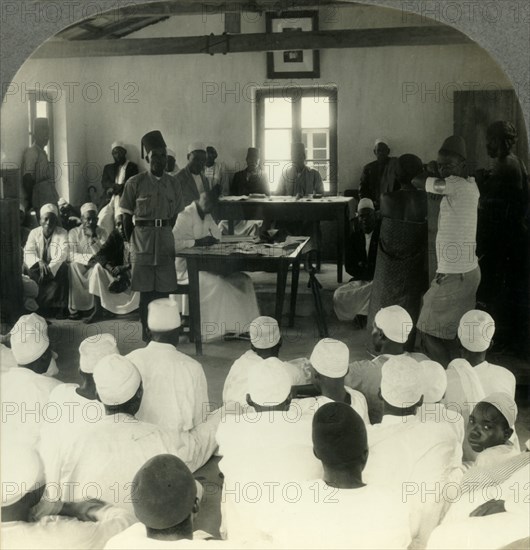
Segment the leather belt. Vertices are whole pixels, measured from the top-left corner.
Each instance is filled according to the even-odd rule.
[[[152,220],[137,220],[135,221],[135,225],[139,226],[150,227],[162,227],[169,226],[170,224],[170,220],[156,219]]]

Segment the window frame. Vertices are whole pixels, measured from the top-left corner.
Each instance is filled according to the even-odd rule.
[[[36,107],[37,101],[46,101],[46,117],[48,120],[49,131],[48,154],[48,159],[51,164],[54,160],[54,132],[53,107],[54,99],[47,93],[42,90],[28,90],[26,93],[26,98],[28,102],[29,116],[29,126],[28,130],[29,146],[33,145],[33,122],[36,117],[37,105]]]
[[[264,88],[256,89],[256,116],[255,141],[260,150],[264,152],[265,134],[265,101],[270,98],[282,98],[286,100],[290,98],[292,105],[292,115],[291,142],[302,142],[301,112],[302,98],[312,97],[327,98],[329,103],[329,182],[330,190],[325,193],[329,195],[336,195],[338,191],[337,154],[337,87],[325,85],[301,87],[294,84],[279,87]]]

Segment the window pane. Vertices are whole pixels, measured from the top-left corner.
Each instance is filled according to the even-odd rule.
[[[40,117],[47,118],[47,102],[38,100],[36,103],[36,117]]]
[[[321,132],[315,132],[313,135],[313,147],[318,148],[327,148],[327,133]]]
[[[282,97],[280,98],[269,98],[265,99],[264,110],[265,117],[264,115],[265,128],[292,128],[292,103]]]
[[[313,153],[312,158],[315,159],[326,159],[327,157],[327,150],[325,149],[313,149]]]
[[[265,130],[265,147],[264,156],[265,160],[282,160],[290,158],[291,130]]]
[[[317,97],[317,98],[311,96],[301,98],[301,123],[303,128],[329,128],[329,103],[327,98],[323,97]]]

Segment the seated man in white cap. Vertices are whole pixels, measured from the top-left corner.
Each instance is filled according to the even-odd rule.
[[[486,361],[486,354],[490,348],[495,331],[495,320],[486,312],[478,310],[471,310],[463,315],[459,324],[458,335],[462,350],[462,357],[473,367],[479,378],[485,393],[489,394],[495,391],[502,391],[507,393],[515,399],[516,379],[512,372],[505,368]]]
[[[463,443],[465,432],[465,426],[464,419],[460,413],[453,409],[447,409],[443,403],[441,402],[446,392],[447,386],[447,376],[446,371],[439,363],[429,360],[425,360],[420,363],[422,370],[422,379],[423,403],[417,410],[416,414],[422,422],[447,422],[454,430],[461,447]]]
[[[345,378],[345,385],[364,394],[367,400],[369,414],[371,423],[375,424],[380,422],[382,417],[382,403],[378,396],[381,382],[381,369],[384,363],[392,356],[401,355],[409,356],[417,361],[428,360],[426,356],[420,353],[412,353],[404,352],[404,345],[407,341],[413,325],[411,317],[401,306],[394,305],[380,309],[375,316],[371,334],[373,347],[378,356],[371,360],[361,360],[352,362],[349,367],[349,371]]]
[[[456,492],[449,497],[450,506],[440,526],[433,531],[427,545],[427,549],[458,549],[528,548],[528,542],[524,544],[504,546],[512,542],[527,536],[530,531],[530,513],[529,484],[530,452],[522,452],[499,464],[491,466],[473,467],[466,472]]]
[[[337,288],[333,296],[334,311],[340,321],[354,320],[357,316],[367,317],[368,313],[368,308],[370,301],[372,283],[374,276],[379,239],[380,224],[376,219],[373,201],[367,198],[359,200],[356,229],[350,236],[350,240],[345,249],[345,269],[352,277],[349,282]]]
[[[187,156],[188,162],[186,166],[178,172],[176,176],[177,184],[182,193],[184,206],[186,207],[199,198],[201,193],[210,189],[209,183],[204,174],[204,169],[207,157],[205,144],[201,142],[194,142],[189,145]]]
[[[139,550],[161,548],[201,548],[232,547],[228,542],[214,542],[212,536],[201,530],[194,531],[194,519],[199,511],[199,502],[196,483],[188,467],[178,458],[172,455],[162,454],[149,459],[138,471],[132,480],[131,493],[135,514],[139,521],[121,533],[113,537],[105,546],[105,550]]]
[[[443,505],[442,491],[448,481],[452,480],[461,465],[461,453],[458,453],[459,443],[453,429],[445,422],[421,422],[416,414],[423,401],[422,365],[410,357],[401,355],[392,357],[383,365],[380,395],[383,402],[383,417],[381,423],[368,428],[368,438],[370,446],[370,459],[365,469],[365,482],[394,487],[402,492],[403,503],[410,507],[412,536],[418,544],[425,544],[432,529],[438,525]]]
[[[201,321],[201,332],[204,342],[219,338],[230,332],[237,334],[247,333],[250,323],[260,314],[252,280],[246,273],[235,272],[225,276],[203,271],[199,271]],[[180,213],[173,228],[174,245],[175,253],[196,246],[210,246],[217,243],[221,237],[221,233],[211,214],[217,204],[220,190],[218,186],[209,191],[201,193],[199,200],[195,200]],[[188,284],[187,264],[185,259],[177,257],[175,262],[178,284]]]
[[[46,418],[46,407],[51,392],[60,382],[51,376],[58,373],[54,353],[51,349],[45,320],[33,313],[21,317],[11,331],[11,347],[12,355],[17,365],[2,373],[2,377],[0,386],[2,406],[2,432],[24,441],[32,445],[36,445],[39,439],[40,429]]]
[[[131,177],[139,173],[138,167],[134,162],[127,160],[127,150],[125,144],[121,141],[114,141],[111,145],[111,152],[114,162],[104,166],[101,180],[102,192],[101,202],[106,202],[115,195],[119,197],[126,181]]]
[[[208,416],[210,411],[206,378],[202,367],[199,362],[177,350],[181,322],[177,302],[170,298],[153,300],[148,307],[148,327],[152,338],[147,346],[132,352],[126,356],[138,369],[141,375],[143,384],[143,398],[137,416],[139,420],[157,425],[168,433],[174,434],[175,441],[181,442],[180,456],[191,470],[195,471],[207,462],[217,447],[215,436],[220,418],[220,413]]]
[[[260,363],[270,357],[278,357],[282,342],[281,332],[276,319],[266,316],[260,316],[253,320],[249,329],[251,349],[247,351],[233,363],[225,381],[223,389],[223,404],[236,403],[243,408],[247,406],[246,396],[248,392],[248,382],[249,370],[252,365]],[[297,358],[291,362],[283,361],[284,365],[291,379],[292,386],[303,385],[310,381],[309,362]]]
[[[8,441],[3,441],[1,466],[2,492],[0,536],[3,550],[38,548],[47,549],[102,548],[109,539],[133,523],[135,518],[132,514],[97,500],[77,503],[66,502],[61,503],[53,516],[46,516],[37,521],[32,520],[32,509],[41,499],[45,490],[46,484],[43,466],[36,449],[29,445],[21,445]]]
[[[381,194],[395,190],[398,184],[398,175],[399,165],[397,157],[390,157],[390,150],[387,138],[378,138],[375,140],[373,152],[377,159],[364,166],[362,173],[360,182],[359,193],[361,198],[368,198],[372,200],[376,209],[379,210],[380,200]]]
[[[66,262],[68,256],[67,231],[58,226],[58,211],[56,205],[50,203],[40,207],[40,226],[32,230],[29,235],[24,250],[24,261],[29,269],[29,277],[39,285],[39,293],[37,297],[37,301],[41,312],[55,314],[57,318],[64,319],[67,315],[66,311],[68,292],[68,268]]]
[[[320,478],[296,484],[297,491],[292,496],[287,493],[281,498],[281,486],[276,489],[278,497],[262,518],[263,524],[267,526],[273,548],[330,548],[353,549],[408,548],[411,538],[407,510],[402,505],[400,492],[365,482],[363,471],[370,458],[365,424],[357,413],[343,403],[333,402],[321,406],[312,419],[312,439],[314,454],[322,462],[323,474]],[[374,528],[377,518],[381,519]]]
[[[133,510],[130,492],[130,483],[138,469],[150,458],[158,454],[166,453],[179,455],[179,442],[155,425],[140,421],[135,417],[141,405],[143,390],[140,373],[130,360],[114,353],[103,358],[95,366],[93,375],[99,400],[104,404],[106,416],[100,421],[94,424],[91,428],[81,431],[78,436],[60,457],[59,480],[57,488],[61,500],[78,502],[90,498],[97,498],[128,510]]]
[[[68,450],[78,436],[81,430],[87,429],[105,418],[105,409],[102,403],[98,400],[93,375],[94,369],[99,360],[109,355],[119,353],[115,338],[110,334],[104,333],[85,338],[79,346],[79,373],[81,380],[81,385],[70,383],[60,384],[51,391],[47,407],[48,413],[43,419],[40,434],[40,441],[39,450],[44,464],[47,483],[58,483],[60,479],[60,467],[62,454]],[[53,504],[56,499],[52,491],[45,500]]]
[[[71,321],[81,319],[81,314],[94,308],[94,296],[89,292],[89,280],[93,268],[90,264],[90,260],[97,254],[108,237],[106,231],[97,225],[97,206],[93,203],[84,203],[81,208],[81,216],[82,226],[70,230],[68,234],[69,272],[70,281],[69,290],[69,308]]]
[[[274,482],[306,480],[318,478],[321,474],[321,465],[313,454],[311,443],[311,416],[302,414],[301,408],[291,403],[291,380],[280,360],[273,356],[250,367],[248,382],[247,401],[250,406],[241,415],[228,414],[222,419],[217,434],[219,453],[223,458],[219,463],[219,467],[224,476],[222,507],[223,523],[221,530],[223,538],[251,540],[262,540],[263,530],[258,524],[253,508],[245,498],[241,498],[241,489],[247,482],[259,487],[263,495],[267,494],[267,483]]]
[[[473,451],[477,454],[474,465],[481,467],[495,466],[520,453],[518,440],[515,445],[511,439],[514,433],[515,422],[517,417],[517,405],[509,394],[502,392],[495,392],[483,398],[480,402],[476,404],[469,418],[466,432],[468,441]]]
[[[366,424],[370,424],[366,399],[362,393],[345,385],[344,378],[348,372],[349,358],[349,350],[345,343],[329,338],[324,338],[317,343],[310,357],[311,382],[315,394],[319,397],[302,399],[296,401],[303,411],[313,413],[322,405],[331,401],[343,402],[351,406],[361,417]]]
[[[210,189],[219,184],[224,195],[229,194],[229,176],[224,162],[218,160],[218,152],[216,146],[209,144],[206,148],[206,159],[204,171],[204,174],[209,183]]]
[[[167,148],[167,159],[166,170],[167,174],[174,177],[180,170],[176,162],[176,154],[174,150],[169,148]]]
[[[88,290],[94,298],[94,309],[91,315],[85,319],[85,323],[95,322],[105,317],[108,313],[120,315],[130,313],[138,309],[140,300],[140,293],[131,289],[131,256],[130,245],[126,238],[123,221],[123,213],[118,206],[115,211],[115,227],[97,253],[89,260],[88,264],[93,267],[89,280]]]

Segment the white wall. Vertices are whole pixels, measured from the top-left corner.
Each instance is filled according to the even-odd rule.
[[[60,60],[29,60],[18,73],[16,80],[27,84],[57,82],[63,86],[62,109],[56,109],[56,138],[60,143],[56,150],[61,162],[79,162],[85,169],[71,167],[61,181],[61,189],[69,185],[72,203],[84,201],[87,185],[98,181],[102,165],[111,161],[110,144],[116,139],[127,141],[130,159],[139,162],[140,137],[149,130],[160,129],[170,147],[176,150],[180,167],[185,163],[186,146],[189,141],[201,140],[217,143],[220,156],[233,170],[243,163],[246,149],[253,141],[253,112],[252,91],[255,86],[313,85],[335,84],[338,89],[338,133],[339,189],[357,186],[362,166],[373,159],[373,139],[382,136],[389,138],[393,156],[413,151],[425,161],[432,159],[442,140],[453,132],[452,95],[455,89],[470,89],[471,81],[476,88],[511,88],[510,83],[495,62],[480,48],[472,44],[455,46],[393,47],[321,50],[321,79],[279,80],[272,83],[266,79],[266,54],[261,52],[210,56],[206,54],[95,58]],[[2,159],[19,162],[25,142],[24,132],[27,127],[27,108],[17,94],[8,96],[2,108]],[[412,19],[403,19],[400,11],[363,6],[340,9],[340,17],[321,23],[321,28],[372,27],[412,25]],[[223,32],[222,15],[203,17],[199,15],[192,18],[175,17],[137,32],[130,38]],[[264,18],[252,24],[255,13],[242,18],[242,32],[263,32]],[[66,97],[68,90],[67,82],[75,82],[73,101]],[[87,167],[87,162],[96,162],[99,168]],[[99,88],[101,95],[97,101],[92,101]],[[66,132],[66,138],[57,134],[59,130]]]

